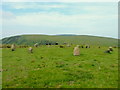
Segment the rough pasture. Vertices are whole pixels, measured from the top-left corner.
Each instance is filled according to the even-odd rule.
[[[17,48],[15,52],[13,52],[8,48],[3,48],[2,51],[3,73],[3,88],[115,88],[117,87],[118,79],[118,49],[114,47],[114,51],[110,54],[106,53],[103,52],[109,47],[104,47],[98,48],[98,46],[92,46],[92,47],[88,49],[84,48],[80,48],[80,56],[75,56],[73,55],[73,51],[74,45],[70,47],[60,48],[56,44],[56,46],[51,45],[50,47],[46,46],[42,46],[37,48],[32,48],[35,50],[34,51],[31,55],[28,51],[28,48]]]
[[[2,51],[0,47],[0,89],[2,89]]]

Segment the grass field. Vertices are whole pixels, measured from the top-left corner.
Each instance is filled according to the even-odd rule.
[[[0,48],[0,68],[2,71],[2,50]],[[2,72],[0,72],[0,89],[2,89]]]
[[[38,48],[33,48],[33,52],[32,54],[28,53],[28,48],[18,48],[13,52],[9,49],[2,49],[2,55],[3,73],[2,82],[3,88],[117,88],[118,86],[118,49],[114,47],[114,51],[110,54],[104,53],[104,51],[109,47],[103,47],[99,48],[95,46],[87,49],[85,48],[80,48],[81,55],[79,56],[73,56],[73,45],[72,47],[58,48],[58,46],[53,46],[49,47],[45,46],[42,46]]]

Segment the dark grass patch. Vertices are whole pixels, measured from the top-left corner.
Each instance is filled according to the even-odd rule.
[[[79,70],[77,71],[71,71],[64,74],[69,78],[70,81],[79,80],[83,80],[81,81],[92,79],[94,78],[94,75],[89,72]]]

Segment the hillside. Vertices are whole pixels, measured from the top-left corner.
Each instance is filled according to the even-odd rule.
[[[53,43],[58,42],[59,44],[63,44],[64,42],[68,43],[79,44],[86,44],[93,45],[108,46],[113,46],[118,45],[118,41],[117,39],[102,37],[93,36],[79,35],[19,35],[21,36],[16,36],[5,38],[2,39],[2,44],[10,44],[14,43],[18,45],[32,45],[37,42],[44,45],[44,44],[49,43]]]

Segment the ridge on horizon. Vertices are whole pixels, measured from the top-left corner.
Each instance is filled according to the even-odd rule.
[[[64,34],[60,35],[51,35],[37,34],[38,35],[34,34],[29,34],[25,35],[18,35],[10,37],[2,38],[4,39],[0,40],[0,43],[3,44],[12,44],[14,43],[18,45],[22,45],[26,44],[24,45],[29,45],[33,46],[35,42],[36,44],[37,42],[43,44],[41,45],[45,45],[47,43],[52,43],[59,42],[59,43],[61,46],[64,42],[76,44],[84,44],[95,45],[110,46],[114,46],[118,45],[118,39],[107,37],[94,36],[90,35],[74,35],[69,34],[65,35],[67,34],[62,35]]]
[[[3,36],[0,40],[5,39],[3,38],[8,38],[18,36],[23,36],[36,35],[40,35],[53,36],[86,36],[97,37],[106,38],[119,39],[119,38],[112,37],[108,36],[94,35],[86,35],[74,34],[22,34],[20,35],[15,35],[4,37]]]

